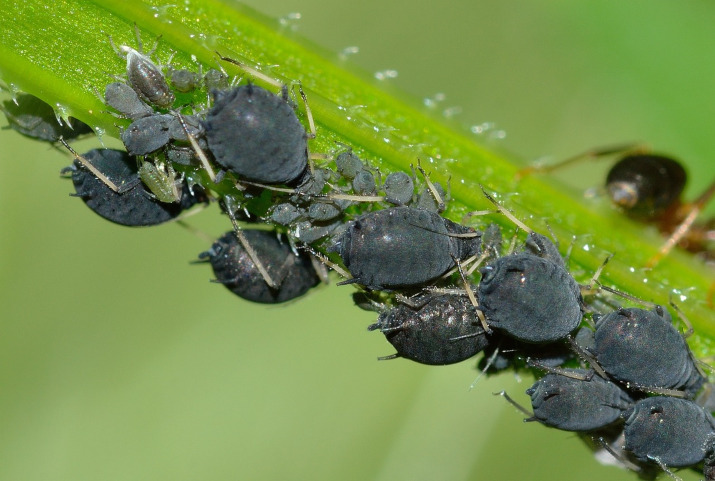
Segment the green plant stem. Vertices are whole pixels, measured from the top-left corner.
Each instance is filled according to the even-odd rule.
[[[359,155],[384,172],[407,170],[419,160],[433,175],[433,179],[444,183],[450,178],[452,199],[446,216],[459,221],[465,212],[491,208],[481,193],[479,184],[504,195],[500,200],[535,229],[544,233],[548,225],[565,246],[576,236],[570,266],[579,280],[586,280],[608,254],[616,254],[601,276],[601,281],[640,298],[666,304],[672,291],[683,296],[674,298],[697,329],[691,344],[698,356],[707,356],[715,333],[712,308],[705,303],[713,273],[691,256],[675,251],[650,272],[641,268],[663,243],[660,236],[644,233],[642,225],[635,224],[603,204],[574,197],[547,176],[532,176],[517,182],[514,176],[521,165],[506,154],[491,152],[479,145],[465,129],[436,118],[430,112],[413,107],[415,101],[399,99],[368,76],[341,68],[336,56],[293,36],[276,22],[242,6],[210,0],[195,1],[187,7],[167,6],[155,1],[62,0],[49,7],[42,0],[14,0],[0,11],[0,78],[11,91],[26,91],[57,107],[63,117],[71,115],[92,125],[99,134],[114,136],[129,122],[110,116],[97,94],[112,79],[107,75],[124,71],[124,61],[111,50],[108,35],[118,44],[136,46],[133,23],[141,29],[146,50],[162,35],[154,58],[164,61],[175,51],[172,64],[176,68],[218,67],[217,52],[253,66],[281,82],[301,81],[306,90],[319,133],[309,146],[313,152],[334,153],[337,141],[353,146]],[[187,103],[205,102],[205,91],[182,99]],[[499,215],[488,218],[513,231],[510,222]],[[246,75],[238,67],[221,63],[231,75]]]

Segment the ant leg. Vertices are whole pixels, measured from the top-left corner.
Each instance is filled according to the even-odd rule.
[[[556,163],[548,165],[538,164],[523,168],[516,172],[515,179],[517,180],[535,173],[549,173],[560,168],[585,160],[597,160],[607,156],[629,152],[634,152],[647,150],[640,144],[630,143],[587,150]]]
[[[691,229],[697,217],[708,202],[712,199],[715,194],[715,181],[690,205],[688,214],[677,227],[655,255],[648,260],[646,267],[651,268],[658,264],[662,258],[668,254],[685,236]]]

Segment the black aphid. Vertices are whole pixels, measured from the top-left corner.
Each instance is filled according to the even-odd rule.
[[[121,138],[127,150],[130,155],[146,155],[168,146],[172,142],[181,142],[186,148],[188,140],[187,131],[195,138],[200,135],[200,121],[196,115],[182,116],[186,132],[178,116],[173,114],[155,114],[140,118],[131,123],[121,134]],[[182,146],[171,145],[172,148],[182,149]],[[185,164],[182,158],[178,158],[179,163]]]
[[[105,103],[116,110],[124,116],[130,119],[137,119],[150,116],[154,114],[154,110],[146,103],[140,99],[136,92],[129,85],[119,82],[114,82],[107,85],[105,89]]]
[[[391,172],[386,178],[384,182],[383,187],[385,193],[386,201],[395,205],[405,205],[411,203],[414,195],[414,181],[410,176],[403,172]]]
[[[617,385],[596,375],[591,371],[580,369],[564,370],[565,374],[573,374],[576,378],[561,374],[549,373],[537,381],[526,392],[531,398],[534,415],[533,419],[549,426],[568,431],[590,431],[602,428],[619,420],[623,412],[633,404],[633,398]]]
[[[208,251],[199,254],[199,258],[210,260],[217,282],[223,284],[232,292],[242,298],[258,303],[278,303],[288,301],[304,294],[320,281],[309,257],[303,253],[295,254],[287,242],[282,242],[275,232],[259,230],[244,230],[243,234],[278,287],[274,289],[268,285],[250,257],[238,241],[235,231],[228,232],[216,241]]]
[[[348,223],[344,231],[330,248],[340,256],[353,278],[343,283],[359,283],[371,289],[386,289],[422,285],[433,281],[455,266],[455,259],[462,260],[478,253],[480,242],[480,234],[471,229],[455,223],[442,217],[437,213],[409,207],[395,207],[365,214]]]
[[[715,421],[712,416],[692,401],[672,397],[656,396],[640,400],[624,414],[625,424],[625,450],[633,454],[642,463],[655,462],[664,467],[683,467],[695,465],[703,461],[709,444],[715,436]]]
[[[62,122],[58,117],[51,106],[35,96],[27,94],[18,94],[14,100],[8,100],[3,102],[2,110],[8,120],[10,128],[24,135],[35,139],[54,142],[61,137],[68,140],[75,138],[83,134],[92,133],[92,129],[86,124],[74,118],[70,118],[70,123]]]
[[[400,304],[381,313],[376,323],[368,327],[369,330],[380,330],[398,352],[383,359],[402,357],[421,363],[431,365],[443,365],[457,363],[476,355],[488,344],[487,336],[479,321],[474,307],[466,296],[427,294],[415,300],[416,307]]]
[[[584,307],[579,286],[568,272],[554,244],[545,236],[533,232],[527,238],[526,247],[530,252],[518,253],[502,257],[481,269],[482,278],[478,288],[480,307],[490,325],[523,342],[536,343],[546,343],[564,338],[578,327],[583,317]]]
[[[180,92],[185,93],[190,92],[201,87],[202,83],[202,77],[199,73],[184,69],[176,69],[170,68],[168,74],[169,80],[174,89]]]
[[[595,316],[596,326],[594,354],[600,366],[613,378],[638,388],[660,388],[682,390],[691,395],[700,388],[704,380],[694,364],[690,351],[683,337],[673,326],[670,314],[659,305],[651,310],[636,308],[619,309],[601,317]]]
[[[290,184],[298,180],[308,168],[307,134],[289,100],[286,87],[280,97],[258,86],[249,84],[226,91],[213,90],[214,104],[207,114],[204,126],[209,149],[217,163],[242,179],[268,184]]]
[[[228,89],[229,85],[228,76],[223,72],[219,70],[211,68],[207,71],[203,78],[205,87],[209,92],[213,90],[223,90]]]
[[[205,199],[200,188],[195,186],[193,192],[183,183],[180,202],[174,203],[164,203],[153,197],[140,182],[136,159],[123,151],[108,149],[93,149],[83,155],[83,159],[107,179],[102,181],[81,162],[77,160],[67,169],[71,174],[77,196],[81,198],[90,209],[111,222],[128,226],[144,226],[155,225],[175,219],[186,209]],[[112,183],[116,190],[110,187],[106,180]]]

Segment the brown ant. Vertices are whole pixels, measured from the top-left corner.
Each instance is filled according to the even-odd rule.
[[[668,239],[654,256],[647,262],[647,267],[654,267],[676,244],[689,251],[701,255],[708,261],[715,259],[715,252],[712,245],[715,240],[715,217],[699,223],[695,222],[699,214],[715,194],[715,179],[698,198],[691,202],[684,202],[681,197],[687,178],[685,170],[679,161],[667,156],[650,153],[631,144],[589,150],[552,165],[526,167],[517,173],[517,179],[535,172],[550,172],[567,165],[585,159],[597,159],[607,156],[619,154],[621,158],[612,166],[606,178],[605,186],[611,201],[630,217],[640,221],[654,224]]]

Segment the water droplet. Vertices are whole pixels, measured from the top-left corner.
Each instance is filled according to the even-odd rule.
[[[398,71],[389,69],[387,70],[379,71],[374,74],[375,78],[382,81],[395,78],[398,76]]]
[[[360,52],[359,51],[359,47],[355,46],[348,46],[341,50],[341,51],[338,56],[341,61],[343,61],[347,60],[350,56],[355,55]]]

